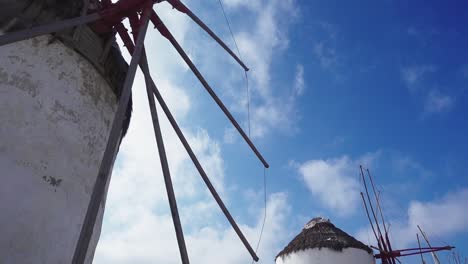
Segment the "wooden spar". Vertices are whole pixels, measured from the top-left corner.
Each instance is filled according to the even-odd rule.
[[[152,82],[152,90],[165,114],[183,145],[202,178],[213,197],[216,201],[238,236],[255,261],[258,261],[259,259],[255,252],[252,248],[240,229],[232,216],[209,179],[207,175],[190,146],[167,106],[153,81]],[[147,64],[140,66],[145,74],[149,71]]]
[[[155,103],[151,87],[152,85],[152,81],[148,71],[145,76],[146,89],[151,113],[153,126],[158,149],[159,156],[161,164],[166,188],[173,221],[182,262],[184,264],[189,264],[189,260],[188,256],[182,228],[178,212],[176,199],[170,174],[170,172],[165,149]],[[142,60],[146,61],[145,56],[145,51],[143,50]]]
[[[63,20],[22,30],[13,32],[0,36],[0,46],[28,39],[42,35],[59,32],[66,29],[96,21],[104,17],[98,13],[91,14],[70,19]]]
[[[422,264],[426,264],[425,263],[423,256],[420,242],[419,236],[420,235],[416,234],[418,244],[420,253],[420,257],[421,257]]]
[[[244,245],[249,252],[253,259],[253,260],[258,261],[259,259],[255,252],[252,248],[240,229],[232,216],[224,204],[224,203],[215,189],[201,165],[177,124],[164,101],[156,86],[152,86],[156,97],[159,103],[163,109],[172,126],[190,157],[210,192],[217,203],[235,231],[238,236],[241,240]]]
[[[140,67],[145,77],[145,81],[147,77],[151,87],[151,88],[165,114],[172,126],[191,159],[210,192],[220,208],[228,220],[238,236],[255,261],[260,260],[245,237],[232,216],[219,195],[209,179],[205,171],[201,165],[173,116],[150,75],[146,54],[144,53],[140,62]],[[116,28],[121,38],[127,40],[126,43],[130,43],[126,47],[131,55],[134,49],[127,31],[123,25],[119,23]]]
[[[380,203],[379,195],[377,194],[373,179],[370,173],[369,169],[366,169],[368,176],[368,177],[370,180],[373,191],[376,201],[377,205],[377,209],[379,210],[381,218],[385,233],[389,232],[388,231],[385,222],[382,210]]]
[[[185,264],[189,264],[189,259],[186,247],[183,231],[177,206],[177,203],[171,177],[165,148],[154,98],[151,89],[153,82],[149,71],[146,71],[144,75],[146,89],[151,115],[154,133],[158,149],[158,152],[162,169],[170,209],[177,240],[182,263]],[[139,25],[141,21],[137,14],[135,13],[129,15],[129,19],[132,30],[132,33],[134,37],[134,42],[136,43],[139,36]],[[148,65],[144,46],[139,64],[143,64]]]
[[[202,84],[205,89],[221,109],[226,116],[238,131],[249,146],[258,158],[261,161],[265,168],[269,168],[269,165],[244,131],[233,116],[208,83],[188,56],[174,37],[169,31],[157,14],[153,12],[152,21],[155,26],[159,31],[161,35],[168,39],[192,71]]]
[[[136,72],[143,50],[143,45],[147,30],[151,9],[152,11],[152,3],[145,8],[143,13],[141,29],[132,58],[124,83],[118,106],[112,125],[111,131],[106,146],[100,166],[98,176],[94,185],[91,197],[83,224],[81,228],[80,235],[74,253],[72,264],[80,264],[84,263],[91,238],[94,228],[96,219],[105,191],[106,186],[112,166],[116,148],[120,140],[121,130],[131,93],[131,88],[133,84]]]
[[[433,247],[430,244],[430,243],[426,235],[423,231],[419,225],[417,225],[418,228],[422,235],[429,247]],[[440,261],[436,253],[435,252],[431,252],[431,254],[433,258],[435,264],[440,264]]]
[[[379,226],[378,220],[372,205],[372,201],[371,201],[367,186],[362,166],[360,166],[361,178],[362,176],[363,183],[365,188],[366,194],[373,217],[375,221],[378,235],[378,240],[380,240],[382,245],[382,248],[384,252],[388,252],[388,250],[386,246],[386,244],[383,238],[382,233]]]
[[[373,222],[370,217],[370,215],[368,209],[367,204],[365,200],[364,196],[362,192],[360,192],[361,197],[363,202],[368,219],[372,229],[377,242],[378,242],[378,249],[381,253],[383,251],[381,245],[380,241],[374,227]]]
[[[366,169],[369,180],[370,179],[372,190],[373,188],[373,193],[375,197],[377,208],[379,210],[381,218],[385,233],[385,241],[384,238],[381,233],[380,235],[384,246],[385,251],[391,252],[392,250],[389,239],[388,238],[388,231],[385,222],[380,202],[379,195],[377,194],[374,182],[369,170],[370,169]],[[392,264],[396,264],[395,259],[391,257]],[[361,165],[361,169],[362,171],[362,167]],[[366,190],[367,192],[367,187]]]
[[[417,255],[421,253],[426,254],[424,253],[429,253],[439,251],[451,250],[455,247],[449,246],[445,246],[443,247],[437,247],[421,248],[421,252],[420,253],[420,248],[415,248],[399,250],[396,250],[392,252],[386,253],[379,253],[374,256],[378,259],[383,259],[381,260],[387,259],[390,257],[395,257],[393,258],[399,257],[415,255]]]
[[[175,9],[187,15],[197,24],[216,41],[223,49],[231,55],[245,71],[249,71],[249,69],[235,53],[216,35],[204,22],[200,19],[184,4],[179,0],[167,0]]]

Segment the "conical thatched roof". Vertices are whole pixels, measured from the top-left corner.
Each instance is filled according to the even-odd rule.
[[[371,254],[372,250],[367,246],[333,225],[328,219],[320,218],[314,218],[307,224],[301,232],[275,257],[284,256],[297,251],[316,248],[327,248],[338,251],[341,251],[345,248],[355,248],[364,250]]]

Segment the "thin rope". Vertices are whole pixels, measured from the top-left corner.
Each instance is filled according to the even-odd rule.
[[[221,0],[218,0],[219,3],[223,14],[227,25],[229,29],[230,33],[235,45],[236,49],[238,53],[239,58],[242,60],[242,59],[237,43],[232,30],[229,20],[225,12],[225,10],[223,4]]]
[[[267,193],[266,174],[266,168],[263,168],[264,171],[263,176],[263,180],[264,198],[264,211],[263,222],[262,224],[260,233],[256,247],[255,253],[257,254],[261,242],[264,229],[267,217]],[[252,264],[254,263],[254,260],[252,260]]]
[[[242,60],[242,57],[235,37],[233,33],[231,25],[227,15],[225,11],[224,6],[222,2],[222,0],[218,0],[220,6],[227,25],[232,38],[236,48],[240,60]],[[244,71],[245,75],[246,88],[247,96],[247,105],[248,125],[248,132],[250,138],[251,136],[251,129],[250,108],[250,91],[247,70]]]

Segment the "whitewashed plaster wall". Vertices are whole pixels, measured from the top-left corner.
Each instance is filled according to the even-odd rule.
[[[285,256],[281,256],[276,259],[276,264],[375,264],[375,260],[372,254],[360,249],[352,248],[345,248],[341,251],[332,250],[328,248],[313,248],[294,252]]]
[[[49,43],[50,36],[40,37],[0,47],[0,239],[0,264],[17,263],[70,263],[98,170],[117,104],[116,97],[108,84],[84,58],[58,41]],[[91,263],[100,232],[104,205],[102,203],[87,258],[87,263]]]

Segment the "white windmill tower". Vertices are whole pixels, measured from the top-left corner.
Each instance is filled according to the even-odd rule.
[[[305,225],[303,229],[276,257],[276,264],[335,264],[339,263],[356,264],[374,264],[375,260],[371,249],[362,243],[335,226],[327,219],[319,217],[314,218]]]
[[[41,36],[7,45],[0,48],[0,137],[0,163],[2,184],[0,184],[0,229],[0,263],[69,263],[74,250],[102,157],[111,128],[112,121],[117,109],[118,100],[128,66],[108,36],[101,36],[86,26],[65,31],[55,35]],[[44,1],[30,1],[22,0],[10,1],[0,0],[0,21],[3,31],[9,32],[68,16],[79,15],[81,1],[69,0],[47,5]],[[100,206],[86,262],[91,261],[99,236],[105,200]],[[128,105],[124,128],[128,127],[131,104]],[[120,129],[120,138],[127,129]],[[118,144],[113,150],[115,156]]]

